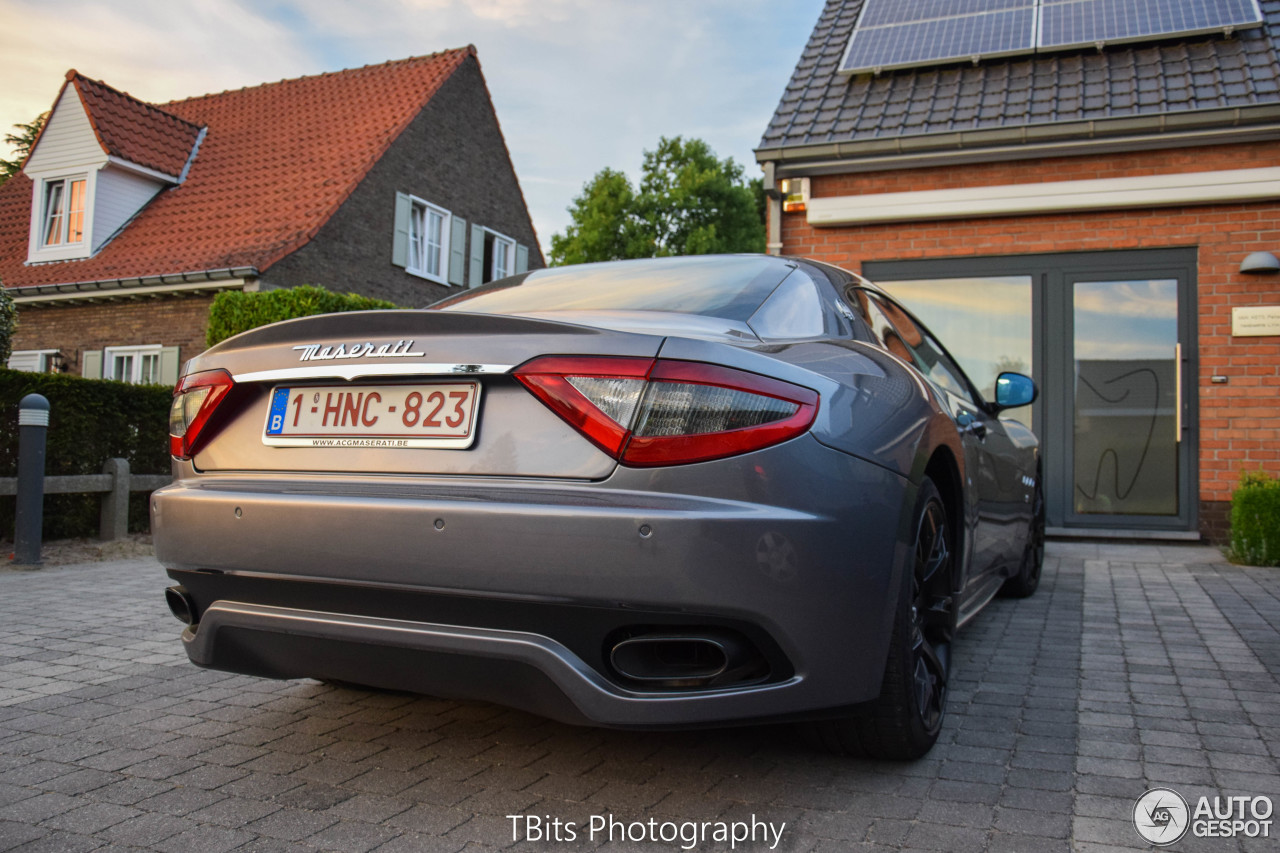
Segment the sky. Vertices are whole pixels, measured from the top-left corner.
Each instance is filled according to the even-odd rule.
[[[608,166],[637,178],[643,154],[666,135],[705,139],[720,158],[732,157],[750,177],[760,174],[753,154],[821,10],[824,0],[306,0],[111,0],[0,0],[0,137],[51,107],[69,68],[149,102],[160,102],[474,45],[543,250],[570,222],[566,208],[595,173]]]

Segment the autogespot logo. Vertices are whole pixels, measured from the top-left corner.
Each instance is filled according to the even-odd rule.
[[[1175,843],[1185,835],[1189,826],[1189,807],[1184,798],[1176,792],[1166,788],[1156,788],[1147,791],[1136,801],[1133,812],[1133,822],[1136,830],[1144,840],[1158,846],[1165,846]]]

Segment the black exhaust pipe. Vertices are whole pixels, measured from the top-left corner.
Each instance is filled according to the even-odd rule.
[[[707,687],[739,682],[758,675],[767,668],[763,659],[749,643],[729,632],[717,631],[646,632],[617,642],[610,651],[609,660],[614,670],[625,679],[652,687]]]
[[[166,587],[165,594],[166,602],[172,614],[180,621],[189,626],[195,624],[198,620],[196,606],[188,591],[183,586]]]

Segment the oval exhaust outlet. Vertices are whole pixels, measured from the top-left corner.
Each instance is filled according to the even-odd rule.
[[[634,681],[661,684],[665,686],[696,686],[708,683],[725,672],[729,665],[731,652],[719,638],[687,634],[649,634],[630,638],[616,644],[610,652],[610,661],[616,671],[623,677]]]
[[[181,586],[166,587],[165,594],[166,602],[172,614],[180,621],[187,625],[193,625],[196,620],[196,608],[195,603],[186,589]]]

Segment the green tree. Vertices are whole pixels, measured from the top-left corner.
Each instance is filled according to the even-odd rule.
[[[723,252],[758,252],[764,250],[764,230],[755,209],[755,201],[751,188],[743,183],[743,169],[730,158],[720,161],[703,140],[663,137],[656,150],[645,152],[640,189],[636,199],[637,211],[653,244],[653,256],[709,254]]]
[[[7,134],[4,141],[14,147],[14,159],[10,160],[0,159],[0,185],[4,184],[8,179],[19,172],[31,148],[49,116],[48,111],[36,117],[32,122],[15,124],[14,128],[19,132]]]
[[[760,252],[764,250],[764,228],[753,183],[743,181],[743,169],[730,158],[720,160],[703,140],[662,137],[656,149],[644,152],[641,181],[637,192],[623,173],[610,169],[602,170],[588,183],[569,209],[573,221],[563,234],[552,235],[551,265],[631,258],[735,252]]]
[[[564,234],[553,234],[551,241],[551,264],[562,265],[647,256],[645,243],[634,211],[635,197],[634,189],[624,173],[607,168],[601,171],[588,183],[569,209],[572,219]]]

